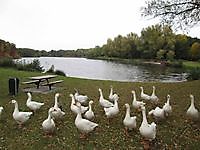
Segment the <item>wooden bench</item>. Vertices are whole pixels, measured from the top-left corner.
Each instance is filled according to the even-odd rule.
[[[52,85],[63,82],[63,80],[58,80],[56,81],[49,82],[41,85],[44,86],[49,86],[49,90],[51,90]]]
[[[38,84],[39,80],[30,80],[32,81],[21,82],[24,84],[34,84],[32,83],[37,84]]]
[[[30,80],[32,81],[21,82],[24,84],[36,84],[37,86],[38,89],[39,87],[40,82],[42,82],[45,80]]]

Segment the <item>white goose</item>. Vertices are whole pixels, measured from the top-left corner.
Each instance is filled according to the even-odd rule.
[[[84,135],[94,130],[98,125],[99,124],[90,121],[86,119],[83,119],[81,113],[81,105],[78,101],[77,104],[77,105],[79,109],[78,113],[75,120],[75,124],[79,131],[81,132],[82,136],[81,138],[83,138],[86,136]]]
[[[32,101],[32,97],[31,93],[28,92],[27,94],[28,98],[26,104],[27,107],[31,109],[31,110],[35,112],[36,110],[40,109],[40,107],[44,105],[44,103],[36,102],[37,101]]]
[[[50,134],[52,134],[54,132],[55,128],[55,124],[53,119],[52,118],[52,112],[55,111],[53,107],[49,109],[48,114],[48,118],[47,119],[43,121],[42,126],[44,132]]]
[[[146,111],[144,106],[141,107],[142,110],[143,120],[141,125],[139,129],[140,133],[144,138],[148,140],[152,140],[155,139],[156,135],[156,124],[153,122],[150,124],[149,125],[146,117]]]
[[[111,118],[118,114],[119,113],[118,100],[119,99],[115,99],[114,102],[114,106],[112,107],[107,107],[109,108],[104,107],[105,115],[106,113],[107,118]]]
[[[70,108],[73,113],[77,114],[79,110],[78,106],[76,104],[75,99],[73,94],[70,94],[71,99],[71,103]],[[81,107],[81,113],[83,113],[87,111],[88,109],[88,107],[82,106]]]
[[[101,89],[99,88],[100,95],[99,102],[101,106],[105,108],[112,107],[115,105],[109,101],[105,99],[104,100],[103,94]]]
[[[168,93],[167,97],[167,101],[164,105],[163,107],[165,114],[165,116],[169,116],[170,113],[172,113],[172,108],[170,104],[170,96]]]
[[[150,97],[151,102],[158,103],[159,99],[156,95],[155,92],[156,89],[154,85],[153,88],[152,95]]]
[[[0,110],[0,115],[1,115],[4,109],[1,105]]]
[[[126,133],[128,128],[130,130],[131,130],[135,128],[136,128],[136,119],[137,117],[136,116],[132,117],[130,115],[130,107],[128,103],[125,104],[126,109],[126,113],[125,117],[123,121],[123,123],[125,127]]]
[[[13,103],[15,106],[14,110],[13,115],[14,120],[21,126],[23,124],[27,121],[28,121],[30,117],[33,113],[31,112],[20,112],[18,106],[18,104],[16,100],[12,100],[11,103]]]
[[[88,96],[86,95],[80,95],[78,91],[78,90],[75,89],[76,91],[74,95],[75,99],[76,100],[82,104],[87,102],[88,98]]]
[[[198,111],[195,107],[194,102],[194,97],[191,93],[190,97],[191,99],[191,104],[187,111],[187,113],[186,113],[189,118],[195,121],[198,120],[199,116],[199,112]]]
[[[137,101],[136,99],[136,95],[135,91],[132,91],[133,97],[133,99],[132,104],[133,108],[138,109],[142,106],[146,104],[145,103],[141,101]]]
[[[151,98],[152,97],[144,93],[144,91],[143,87],[140,87],[141,91],[141,98],[145,100],[150,100]]]
[[[148,115],[153,115],[155,119],[160,120],[165,119],[165,113],[163,108],[157,107],[156,108],[150,111],[149,111]]]
[[[110,90],[109,99],[110,101],[114,102],[114,100],[119,98],[120,97],[116,94],[117,93],[113,94],[113,88],[114,87],[110,86]]]
[[[94,117],[94,113],[92,109],[92,107],[93,101],[91,101],[93,100],[89,101],[89,110],[85,112],[84,117],[89,120],[93,119]]]
[[[55,103],[53,109],[54,107],[54,111],[52,113],[52,117],[55,119],[61,119],[65,114],[66,113],[62,111],[58,106],[58,99],[60,95],[61,94],[57,93],[55,95]]]

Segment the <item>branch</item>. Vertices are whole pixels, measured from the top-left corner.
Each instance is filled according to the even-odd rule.
[[[196,5],[198,9],[200,7],[200,3],[196,2],[197,3],[191,2],[182,2],[180,3],[175,3],[167,5],[164,6],[159,8],[159,9],[163,9],[175,6],[179,6],[188,4],[195,5]]]

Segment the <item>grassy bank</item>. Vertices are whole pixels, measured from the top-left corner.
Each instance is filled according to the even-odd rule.
[[[187,68],[195,68],[199,67],[200,69],[200,62],[194,61],[183,61],[183,66]]]
[[[44,136],[41,126],[43,120],[47,118],[47,111],[54,103],[54,93],[44,94],[33,94],[33,99],[45,103],[45,104],[25,125],[26,129],[19,129],[12,117],[14,106],[8,102],[13,98],[18,101],[20,110],[26,111],[30,110],[25,106],[26,98],[26,94],[21,91],[26,85],[20,84],[20,91],[18,95],[14,97],[8,95],[8,77],[18,77],[21,82],[27,80],[26,77],[41,75],[40,73],[19,71],[11,69],[4,69],[0,68],[0,105],[5,107],[0,119],[0,149],[14,149],[18,150],[29,149],[52,149],[56,150],[65,149],[142,149],[141,140],[141,136],[138,130],[141,124],[142,118],[141,113],[136,111],[131,108],[132,114],[137,116],[137,130],[130,133],[130,137],[126,137],[124,133],[122,121],[125,114],[124,104],[127,103],[131,104],[132,100],[131,95],[131,90],[135,89],[138,99],[140,93],[139,86],[144,86],[145,92],[151,94],[153,84],[158,88],[156,92],[160,99],[159,107],[163,105],[166,99],[167,94],[171,94],[171,104],[173,108],[173,114],[165,121],[157,123],[157,133],[156,140],[151,149],[199,149],[200,145],[200,123],[192,123],[187,121],[185,113],[190,104],[189,94],[192,93],[195,97],[195,105],[200,111],[200,80],[190,82],[176,83],[144,83],[122,82],[91,80],[73,78],[67,77],[67,78],[59,76],[58,78],[64,80],[63,84],[57,85],[62,88],[57,92],[61,92],[61,96],[59,100],[62,105],[63,110],[66,112],[64,119],[56,124],[57,128],[54,136],[50,138]],[[79,138],[79,133],[74,124],[75,115],[71,112],[70,107],[71,100],[69,96],[70,93],[74,93],[74,88],[79,89],[81,93],[88,95],[94,102],[94,110],[96,117],[94,121],[99,124],[99,128],[95,131],[91,133],[87,139],[83,140]],[[114,89],[120,96],[119,104],[120,114],[109,123],[104,114],[103,109],[99,106],[98,99],[99,97],[98,88],[102,88],[105,97],[108,97],[110,85],[113,85]],[[155,106],[148,103],[146,105],[147,112]],[[148,121],[150,122],[154,121],[154,119],[148,116]]]

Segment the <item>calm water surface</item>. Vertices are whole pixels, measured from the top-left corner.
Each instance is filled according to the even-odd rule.
[[[34,59],[38,59],[45,70],[47,70],[52,66],[50,65],[54,65],[55,69],[64,71],[67,76],[74,77],[93,79],[109,80],[122,81],[132,81],[130,82],[137,81],[152,81],[171,82],[175,82],[186,81],[187,74],[182,70],[180,69],[170,68],[166,67],[162,67],[158,65],[144,66],[138,65],[140,66],[129,64],[125,64],[117,62],[101,60],[88,59],[84,58],[73,58],[53,57],[42,57],[38,58],[24,58],[20,59],[20,61],[30,62]]]

